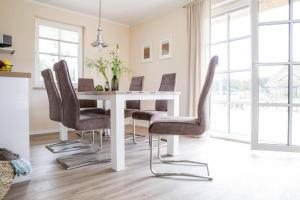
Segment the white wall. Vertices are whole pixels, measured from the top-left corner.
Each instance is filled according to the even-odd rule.
[[[154,19],[141,24],[136,25],[130,28],[130,64],[133,75],[145,75],[144,86],[144,90],[158,90],[160,83],[162,74],[167,73],[177,73],[176,82],[176,90],[182,92],[180,99],[180,114],[185,116],[188,112],[188,86],[189,72],[188,68],[187,29],[186,9],[182,8],[178,8],[161,16],[158,16]],[[172,58],[161,60],[159,58],[159,40],[166,37],[172,37]],[[141,63],[141,53],[142,43],[150,41],[152,44],[152,62],[148,63]],[[142,107],[146,109],[154,109],[154,104],[142,102]]]
[[[84,33],[84,42],[83,49],[84,57],[94,57],[98,55],[97,49],[90,47],[90,43],[95,40],[98,21],[97,18],[84,15],[60,9],[33,3],[27,0],[0,0],[0,33],[12,35],[14,47],[16,52],[13,56],[0,54],[0,59],[8,59],[12,61],[15,66],[13,71],[28,72],[32,73],[32,77],[34,77],[35,61],[35,18],[41,18],[78,26],[83,27]],[[30,98],[30,130],[33,132],[39,132],[42,130],[49,130],[58,128],[57,123],[49,121],[48,101],[45,90],[33,88],[34,84],[34,78],[31,79]],[[117,43],[120,45],[120,52],[121,58],[129,65],[129,27],[127,26],[107,21],[103,21],[103,26],[105,39],[110,45],[107,51],[111,50]],[[103,83],[102,77],[90,69],[84,69],[84,77],[94,78],[96,83]],[[121,88],[128,88],[127,75],[121,82]]]

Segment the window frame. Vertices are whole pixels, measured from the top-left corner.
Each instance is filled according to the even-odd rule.
[[[300,145],[294,145],[292,136],[293,136],[292,128],[293,118],[293,108],[300,106],[298,103],[293,103],[293,67],[296,65],[300,65],[300,61],[294,61],[293,50],[293,44],[294,46],[293,37],[293,30],[294,24],[300,24],[300,19],[294,19],[293,16],[294,9],[293,6],[294,0],[289,0],[289,18],[285,20],[263,22],[259,22],[259,0],[252,0],[251,3],[251,16],[252,22],[251,27],[253,39],[252,42],[252,85],[252,121],[251,128],[252,126],[251,137],[251,148],[254,150],[262,150],[283,151],[300,152]],[[265,26],[271,26],[273,25],[288,25],[289,53],[288,61],[284,62],[260,62],[259,57],[259,28]],[[276,66],[279,65],[286,66],[288,69],[288,92],[288,103],[259,103],[259,69],[262,67],[269,67]],[[286,130],[287,138],[286,144],[272,144],[259,141],[259,110],[260,106],[271,107],[282,107],[288,109],[288,116],[287,114],[288,122],[288,130]]]
[[[213,46],[225,44],[227,49],[227,61],[226,65],[227,69],[226,70],[218,71],[217,70],[216,75],[226,75],[228,79],[227,97],[227,99],[223,101],[213,100],[210,97],[210,107],[213,104],[222,104],[227,105],[227,130],[223,131],[215,130],[211,129],[211,134],[215,137],[228,139],[245,142],[250,142],[250,137],[251,131],[250,129],[248,134],[244,133],[240,133],[232,132],[230,126],[231,122],[230,120],[231,106],[237,103],[241,103],[245,105],[250,106],[250,118],[251,120],[252,92],[252,61],[248,69],[230,69],[230,43],[237,41],[241,41],[249,39],[250,41],[250,50],[249,48],[250,53],[249,57],[252,58],[251,53],[252,36],[251,31],[251,13],[250,4],[245,4],[247,3],[241,1],[239,5],[236,7],[222,11],[218,10],[217,12],[211,12],[215,15],[211,15],[210,20],[218,17],[225,16],[226,20],[227,30],[227,35],[226,40],[215,42],[210,41],[210,55],[212,52],[211,50]],[[230,96],[230,85],[231,79],[230,81],[231,74],[236,72],[249,72],[250,78],[250,98],[248,102],[243,102],[231,101]],[[249,14],[250,19],[249,24],[250,31],[248,35],[231,38],[230,33],[230,14],[240,11],[248,8]],[[251,122],[248,124],[251,125]],[[215,8],[210,8],[213,9]]]
[[[35,21],[35,66],[34,87],[40,88],[44,88],[44,82],[40,81],[41,71],[40,73],[39,62],[39,41],[40,39],[44,39],[54,41],[56,41],[60,43],[62,42],[70,44],[78,44],[78,56],[65,56],[63,57],[78,58],[78,77],[75,81],[71,81],[75,88],[76,87],[78,86],[78,79],[80,77],[82,76],[83,72],[83,27],[71,25],[59,22],[56,22],[44,19],[38,18],[36,18]],[[79,35],[79,39],[78,43],[74,42],[67,41],[61,40],[60,36],[59,34],[59,39],[54,39],[42,37],[39,36],[39,26],[42,25],[52,27],[60,30],[65,30],[77,32]],[[58,54],[44,53],[41,54],[48,55],[53,55],[58,56],[58,61],[63,56],[60,51],[60,45],[59,45],[58,49]]]

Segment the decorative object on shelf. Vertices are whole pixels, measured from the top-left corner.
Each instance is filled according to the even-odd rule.
[[[113,76],[111,83],[111,87],[112,91],[117,91],[119,88],[119,82],[120,78],[123,73],[128,71],[126,67],[124,66],[123,62],[120,58],[119,53],[119,47],[118,43],[115,50],[114,50],[110,53],[111,57],[111,62],[110,60],[112,74]]]
[[[142,45],[141,52],[141,59],[142,63],[144,63],[151,62],[152,60],[152,46],[151,42],[147,42],[149,43],[145,43]]]
[[[104,90],[102,85],[97,85],[95,88],[95,90],[100,92]]]
[[[160,59],[164,59],[171,58],[172,56],[172,40],[169,38],[164,38],[159,41],[159,57]]]
[[[115,76],[114,75],[111,81],[111,90],[114,91],[118,91],[119,87],[119,79]]]
[[[0,34],[0,47],[11,47],[12,45],[12,36],[4,34]]]
[[[5,71],[9,72],[12,71],[12,67],[13,67],[12,63],[8,60],[2,60],[4,61],[0,60],[0,71]]]
[[[105,84],[104,90],[106,91],[110,91],[110,88],[109,81],[106,81]]]
[[[105,59],[101,57],[99,58],[94,60],[87,58],[86,63],[87,67],[92,68],[94,68],[104,77],[105,81],[105,90],[108,91],[110,90],[109,85],[109,80],[107,74],[107,69],[108,61]]]
[[[92,43],[91,44],[92,47],[97,47],[100,53],[102,50],[102,49],[108,46],[108,44],[104,42],[102,32],[103,30],[101,26],[101,13],[102,15],[101,10],[102,4],[101,0],[99,0],[99,24],[97,32],[97,36],[96,41],[95,41]]]

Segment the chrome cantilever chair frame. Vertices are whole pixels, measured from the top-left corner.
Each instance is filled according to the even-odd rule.
[[[213,56],[210,61],[205,81],[202,88],[199,99],[198,104],[198,118],[189,117],[191,118],[179,117],[173,117],[157,120],[152,123],[149,129],[150,145],[150,169],[152,173],[156,176],[160,177],[169,176],[181,176],[197,178],[201,180],[205,180],[210,181],[213,179],[210,175],[208,165],[209,164],[201,162],[186,160],[165,160],[161,157],[160,152],[160,135],[181,135],[185,136],[194,135],[202,135],[208,128],[208,122],[207,97],[211,88],[216,66],[218,65],[218,56]],[[166,173],[156,172],[153,168],[153,135],[159,135],[158,140],[158,156],[159,160],[163,163],[169,164],[184,163],[202,166],[206,167],[207,172],[207,176],[189,173]]]
[[[149,134],[150,142],[150,170],[154,175],[159,177],[174,176],[182,176],[187,177],[198,178],[203,180],[207,180],[210,181],[214,179],[210,176],[208,164],[203,162],[192,161],[188,160],[167,160],[162,158],[161,155],[160,151],[161,145],[160,146],[161,135],[158,136],[158,158],[162,163],[171,164],[182,163],[193,164],[196,166],[202,167],[205,166],[207,171],[207,176],[193,174],[191,173],[180,173],[176,172],[172,173],[168,172],[166,173],[158,172],[153,169],[153,136],[156,134],[151,133]]]
[[[65,169],[69,170],[78,168],[82,167],[96,164],[107,163],[111,161],[111,159],[94,160],[88,161],[85,162],[71,167],[69,167],[59,160],[61,159],[65,159],[78,156],[83,156],[92,155],[98,153],[103,146],[102,141],[102,134],[100,134],[100,148],[95,149],[97,150],[92,150],[92,152],[81,152],[69,155],[64,156],[57,159],[57,163],[58,161]],[[92,130],[92,142],[90,145],[91,148],[93,149],[95,146],[95,130]],[[100,133],[102,132],[101,130]],[[79,148],[78,150],[80,150]]]

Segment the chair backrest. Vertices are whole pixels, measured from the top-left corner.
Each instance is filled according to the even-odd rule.
[[[41,72],[42,75],[44,80],[44,83],[46,90],[48,98],[49,106],[49,115],[50,119],[54,121],[61,122],[62,116],[62,103],[61,98],[56,86],[53,76],[52,72],[50,69],[46,69]]]
[[[174,91],[176,82],[176,73],[172,73],[170,74],[164,74],[162,77],[161,83],[160,86],[159,91]],[[155,110],[158,111],[167,111],[167,101],[165,100],[156,100],[155,105]]]
[[[207,98],[210,91],[214,76],[215,72],[215,69],[218,64],[218,56],[215,56],[211,58],[208,68],[205,81],[203,86],[201,92],[198,104],[198,118],[200,125],[204,127],[204,130],[206,130],[208,125],[208,113]]]
[[[132,77],[129,90],[132,91],[142,91],[143,89],[144,76],[140,76],[138,77]],[[126,108],[129,109],[140,109],[140,101],[138,100],[129,100],[127,101],[126,102]]]
[[[54,71],[55,71],[60,92],[62,101],[62,123],[67,127],[76,129],[77,125],[79,121],[80,113],[80,108],[78,99],[73,87],[72,84],[69,74],[67,63],[63,60],[60,61],[54,65]]]
[[[78,81],[78,92],[84,92],[95,91],[94,84],[94,80],[92,79],[83,78],[79,78]],[[79,100],[80,106],[80,108],[86,108],[97,107],[97,101],[95,100]]]

